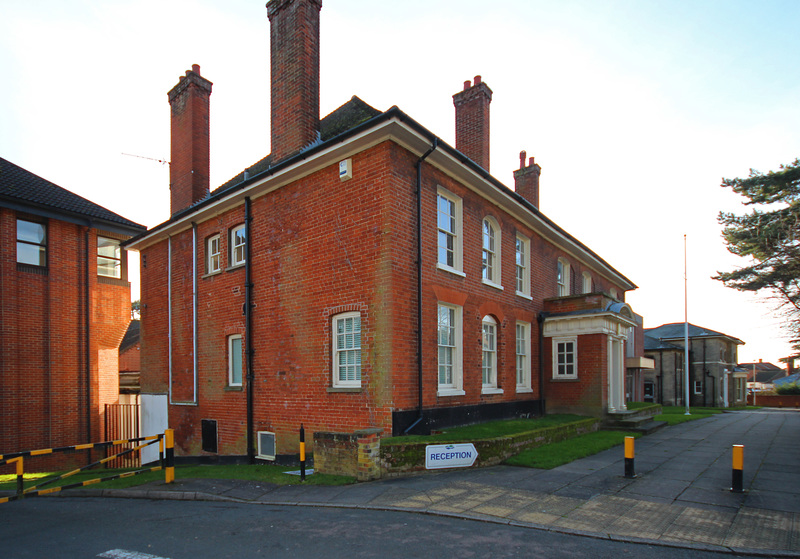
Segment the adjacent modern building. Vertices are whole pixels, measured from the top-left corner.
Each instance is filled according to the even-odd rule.
[[[690,406],[702,406],[725,407],[746,405],[746,371],[737,368],[738,346],[745,344],[741,339],[705,328],[688,324],[689,362],[688,381]],[[644,354],[654,361],[654,369],[645,375],[645,400],[668,405],[686,405],[685,323],[671,323],[654,328],[644,329]]]
[[[101,441],[104,437],[104,405],[118,401],[118,348],[130,321],[130,286],[127,275],[127,255],[120,243],[142,232],[145,228],[46,180],[0,157],[0,340],[0,454]],[[48,460],[42,457],[29,466],[34,468]]]
[[[493,91],[477,76],[454,95],[456,138],[454,148],[395,106],[381,112],[355,96],[323,119],[319,113],[319,0],[273,0],[266,5],[271,25],[271,153],[212,191],[209,184],[209,109],[212,84],[195,64],[170,91],[172,146],[170,177],[172,218],[125,243],[141,254],[141,399],[148,430],[175,429],[178,454],[198,456],[271,456],[298,452],[300,425],[308,432],[351,432],[373,428],[385,435],[424,432],[453,425],[564,410],[601,416],[626,409],[626,342],[637,321],[624,296],[635,284],[544,214],[539,206],[540,167],[522,151],[511,189],[489,171],[489,109]]]

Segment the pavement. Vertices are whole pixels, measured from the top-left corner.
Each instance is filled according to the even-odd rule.
[[[800,410],[761,409],[726,413],[665,428],[635,441],[634,478],[626,478],[623,450],[620,446],[548,471],[506,466],[433,472],[344,486],[297,485],[283,486],[240,480],[178,479],[170,485],[158,481],[130,489],[77,489],[58,494],[66,497],[82,495],[136,498],[229,501],[259,504],[392,510],[448,516],[621,541],[770,557],[800,557]],[[732,493],[732,447],[735,443],[744,445],[743,493]]]

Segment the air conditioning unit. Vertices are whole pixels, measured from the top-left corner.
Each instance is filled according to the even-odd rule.
[[[275,433],[264,431],[257,431],[257,437],[258,451],[257,458],[264,460],[275,460],[276,452],[276,440]]]

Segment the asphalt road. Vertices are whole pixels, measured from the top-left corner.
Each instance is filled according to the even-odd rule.
[[[502,557],[599,559],[631,557],[705,559],[731,557],[727,554],[689,549],[634,544],[461,519],[398,512],[229,503],[55,497],[42,497],[0,505],[0,556],[4,559],[48,558],[83,559],[102,557],[113,559],[142,559],[159,558],[182,559],[270,557],[298,559],[308,557],[331,559],[367,557],[396,558],[445,558]]]

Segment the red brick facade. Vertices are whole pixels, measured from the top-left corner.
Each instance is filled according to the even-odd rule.
[[[53,218],[49,219],[0,207],[0,234],[3,240],[0,252],[0,368],[3,372],[0,384],[0,454],[21,451],[103,441],[103,412],[105,404],[118,400],[118,368],[117,349],[130,319],[130,286],[126,280],[102,278],[97,276],[97,234],[122,240],[128,237]],[[17,263],[16,239],[18,218],[44,223],[47,231],[47,265],[37,266]],[[26,464],[26,471],[65,464],[61,455],[53,459],[35,459]],[[84,455],[68,455],[67,462],[84,461]]]

